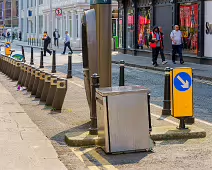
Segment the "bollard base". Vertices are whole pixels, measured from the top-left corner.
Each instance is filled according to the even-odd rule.
[[[188,124],[194,124],[195,122],[195,117],[188,117],[186,118],[185,119],[185,123]]]
[[[171,115],[171,110],[169,109],[163,109],[162,111],[162,115]]]
[[[92,135],[98,135],[98,129],[96,128],[89,128],[89,134]]]
[[[67,78],[72,78],[72,75],[67,75]]]

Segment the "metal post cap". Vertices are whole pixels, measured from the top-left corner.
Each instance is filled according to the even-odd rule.
[[[120,60],[120,64],[125,64],[125,61],[124,60]]]
[[[171,69],[168,67],[166,67],[165,70],[165,72],[170,72]]]
[[[99,75],[96,73],[95,73],[90,77],[93,78],[99,78]]]

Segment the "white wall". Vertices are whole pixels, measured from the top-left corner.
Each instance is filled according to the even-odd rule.
[[[204,24],[205,30],[204,45],[204,55],[207,57],[212,57],[212,34],[206,34],[206,22],[210,22],[208,23],[212,24],[212,1],[205,1],[205,24],[204,22],[205,26]]]

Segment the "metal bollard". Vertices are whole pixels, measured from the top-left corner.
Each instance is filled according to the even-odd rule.
[[[43,50],[41,49],[40,64],[40,68],[44,68],[43,63]]]
[[[47,97],[51,84],[51,77],[52,75],[48,73],[46,73],[45,76],[45,80],[43,90],[41,96],[40,101],[45,102],[46,102]]]
[[[29,44],[29,37],[28,39],[28,46]]]
[[[28,88],[29,83],[31,76],[31,72],[32,68],[33,67],[29,66],[27,68],[27,74],[26,79],[24,85],[24,87]]]
[[[24,86],[26,80],[28,68],[29,65],[25,63],[24,66],[24,71],[23,76],[21,82],[21,86]]]
[[[125,76],[124,78],[125,74],[124,76],[125,63],[122,59],[120,62],[120,71],[119,82],[119,86],[124,86],[125,84]]]
[[[40,73],[40,77],[37,90],[36,93],[35,99],[36,98],[40,98],[43,90],[45,79],[45,72],[41,71]]]
[[[96,105],[96,88],[99,88],[100,84],[99,86],[99,78],[100,78],[97,73],[95,73],[90,77],[92,78],[91,89],[91,116],[90,114],[91,123],[89,131],[90,135],[96,135],[98,134],[97,127],[97,120]]]
[[[25,57],[24,47],[22,45],[22,52],[23,58],[24,56],[23,62],[26,62]]]
[[[68,55],[68,69],[67,78],[72,78],[72,53],[69,52]]]
[[[167,67],[165,69],[165,76],[164,91],[164,97],[163,106],[162,115],[171,115],[171,102],[170,97],[171,99],[170,94],[170,69],[171,68]]]
[[[18,80],[17,85],[21,85],[22,77],[23,79],[24,69],[24,62],[22,62],[20,68],[20,72]]]
[[[46,105],[48,106],[52,106],[52,105],[56,91],[57,87],[57,78],[58,80],[57,76],[53,75],[51,78],[50,88],[46,99]]]
[[[41,71],[40,70],[36,70],[35,73],[35,78],[32,89],[31,94],[32,95],[36,95],[39,82],[40,78],[40,73]]]
[[[31,74],[30,81],[29,82],[27,91],[29,92],[32,91],[33,86],[35,78],[35,72],[39,69],[37,69],[34,67],[33,66],[31,70]]]
[[[56,73],[56,52],[57,51],[53,50],[52,63],[52,68],[51,73]]]
[[[53,101],[52,106],[53,110],[61,110],[62,108],[62,106],[64,102],[65,97],[67,90],[67,79],[65,79],[59,78],[57,81],[57,87],[55,95]]]
[[[31,47],[31,56],[30,65],[34,65],[34,61],[33,52],[33,47]]]
[[[12,76],[12,80],[17,81],[19,77],[21,69],[21,63],[23,62],[17,61],[15,63],[15,67],[14,72]]]

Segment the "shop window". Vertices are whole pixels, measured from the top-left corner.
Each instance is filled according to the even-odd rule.
[[[128,9],[127,16],[127,30],[126,28],[127,32],[127,40],[126,38],[127,45],[126,43],[128,49],[133,48],[134,48],[134,33],[135,35],[134,30],[135,24],[134,20],[135,22],[134,17],[134,9]]]
[[[138,47],[136,48],[143,49],[149,49],[150,47],[149,41],[150,27],[150,22],[151,24],[150,17],[150,8],[148,7],[146,8],[139,8],[138,11]]]
[[[186,5],[188,4],[182,5],[184,4],[180,5],[180,28],[182,32],[183,36],[183,40],[184,50],[186,52],[192,53],[197,55],[198,49],[198,16],[199,18],[198,11],[198,4],[194,4]]]
[[[124,17],[124,11],[125,10],[121,9],[119,11],[119,47],[122,48],[123,48],[123,25],[124,19],[123,21]]]

